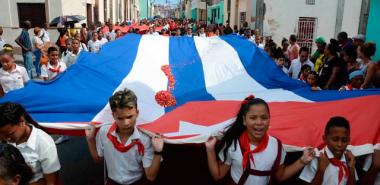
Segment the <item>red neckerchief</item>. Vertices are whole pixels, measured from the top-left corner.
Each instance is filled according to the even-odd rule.
[[[333,158],[329,159],[330,163],[335,166],[339,168],[338,181],[338,183],[339,185],[343,178],[343,174],[347,179],[348,177],[349,171],[347,165],[345,165],[345,163],[334,157]],[[328,158],[326,151],[325,149],[325,154]]]
[[[300,80],[304,82],[306,82],[306,79],[304,75],[300,75]]]
[[[138,149],[138,153],[143,156],[144,154],[144,147],[140,140],[138,139],[134,139],[130,144],[126,146],[117,140],[117,139],[118,138],[111,134],[116,130],[117,126],[114,122],[108,131],[107,134],[108,139],[112,142],[113,146],[120,152],[126,152],[130,149],[135,145],[137,145]]]
[[[55,68],[49,68],[49,69],[51,72],[59,74],[61,71],[60,72],[61,66],[62,65],[58,65],[58,68],[54,69]]]
[[[255,164],[253,154],[256,153],[262,152],[267,147],[269,139],[269,135],[267,134],[264,135],[264,136],[257,147],[254,150],[250,150],[250,144],[248,135],[248,131],[246,131],[242,133],[239,138],[239,143],[241,147],[243,150],[243,158],[242,162],[243,170],[247,167],[246,166],[250,159],[252,160],[253,164]]]
[[[346,90],[353,90],[353,88],[351,84],[347,84],[349,85],[346,85]]]

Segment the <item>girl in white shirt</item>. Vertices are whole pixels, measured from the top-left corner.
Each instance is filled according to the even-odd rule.
[[[61,166],[59,162],[56,145],[50,135],[38,128],[40,126],[31,117],[20,104],[8,102],[0,105],[0,141],[6,141],[10,144],[14,145],[22,154],[26,162],[32,169],[35,174],[29,183],[44,184],[58,184],[58,172]]]
[[[239,185],[248,184],[263,185],[270,184],[273,177],[279,181],[283,181],[294,175],[313,159],[314,155],[312,148],[306,148],[301,158],[289,166],[284,166],[285,152],[281,143],[277,138],[268,135],[269,122],[270,120],[269,107],[265,101],[261,99],[249,95],[242,103],[235,122],[228,127],[216,151],[215,148],[216,138],[212,137],[205,143],[207,154],[209,170],[214,180],[219,180],[224,178],[230,170],[231,179],[230,183]]]

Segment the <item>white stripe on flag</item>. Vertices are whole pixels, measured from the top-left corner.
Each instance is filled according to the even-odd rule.
[[[195,44],[202,62],[205,81],[207,91],[217,100],[242,100],[250,94],[252,94],[269,102],[278,101],[282,102],[287,101],[294,101],[309,102],[309,100],[295,94],[293,92],[282,89],[267,89],[250,76],[245,69],[241,62],[238,54],[233,47],[218,37],[204,38],[194,37]]]
[[[164,65],[169,65],[169,38],[167,37],[144,35],[141,39],[138,48],[137,55],[130,73],[126,76],[114,92],[127,88],[135,92],[138,98],[138,102],[139,114],[137,124],[139,124],[153,121],[163,115],[165,112],[164,108],[157,104],[155,100],[155,96],[156,92],[167,89],[168,80],[161,68]],[[113,122],[112,113],[108,103],[95,117],[92,121],[97,122],[106,123]]]

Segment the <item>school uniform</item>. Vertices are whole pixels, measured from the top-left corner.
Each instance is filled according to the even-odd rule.
[[[88,48],[90,52],[94,53],[98,53],[102,46],[102,45],[101,41],[97,40],[95,41],[91,40],[89,41],[88,42]]]
[[[50,174],[56,172],[61,168],[57,152],[57,149],[53,139],[46,133],[40,129],[34,127],[34,126],[30,125],[32,128],[31,133],[27,141],[23,143],[16,145],[16,143],[9,143],[16,147],[21,153],[24,158],[26,163],[30,166],[35,174],[30,182],[31,183],[36,182],[42,178],[44,174]]]
[[[325,153],[330,160],[330,164],[327,167],[324,173],[322,185],[346,185],[347,183],[349,173],[347,169],[347,171],[343,171],[343,176],[339,184],[339,167],[334,165],[333,165],[331,161],[334,157],[333,153],[326,146],[322,152],[326,152]],[[313,180],[316,174],[318,167],[318,162],[319,158],[315,158],[306,166],[305,166],[299,177],[301,179],[309,183],[311,183]],[[344,154],[339,161],[342,162],[348,169],[347,162]],[[357,175],[355,170],[355,177],[357,181],[358,179]]]
[[[62,62],[66,64],[66,67],[70,67],[72,65],[76,63],[77,58],[78,58],[81,51],[80,49],[77,54],[75,54],[72,52],[68,53],[62,60]]]
[[[29,81],[29,77],[25,68],[16,64],[16,66],[14,70],[8,71],[4,70],[4,68],[0,68],[0,84],[3,89],[4,93],[8,93],[9,91],[19,89],[24,87],[24,83],[25,84]]]
[[[352,85],[350,84],[343,86],[338,90],[341,91],[346,91],[355,90],[359,90],[356,88],[352,87]]]
[[[111,181],[116,183],[110,183],[113,184],[131,184],[142,179],[145,173],[144,168],[150,167],[152,163],[154,152],[150,137],[142,133],[135,127],[133,133],[128,139],[124,146],[132,146],[126,151],[120,151],[115,145],[111,138],[113,138],[120,143],[120,138],[116,132],[116,129],[112,131],[112,125],[106,125],[102,126],[96,136],[96,145],[97,153],[100,157],[104,157],[108,176],[107,178]],[[139,142],[139,144],[132,144],[135,142]],[[143,147],[143,151],[141,150]]]
[[[372,164],[372,155],[367,155],[367,156],[364,163],[363,168],[364,171],[367,172],[368,172]],[[376,179],[375,180],[374,185],[380,185],[380,173],[377,173]]]
[[[267,146],[262,152],[252,154],[254,159],[255,160],[249,160],[250,164],[246,166],[246,170],[252,169],[253,170],[264,172],[268,174],[256,175],[249,174],[245,181],[242,179],[244,171],[242,163],[243,159],[242,150],[238,141],[236,144],[236,151],[233,143],[229,148],[225,159],[223,153],[224,149],[221,150],[218,155],[221,161],[224,161],[224,164],[231,166],[230,175],[235,184],[243,184],[267,185],[270,181],[271,175],[268,173],[272,172],[272,168],[274,167],[277,157],[279,161],[277,167],[283,164],[285,159],[286,153],[283,148],[281,142],[275,138],[270,135]],[[257,146],[250,144],[250,150],[254,150]]]
[[[54,78],[59,74],[66,70],[66,68],[67,68],[65,63],[61,61],[59,61],[56,67],[52,66],[49,61],[46,67],[46,65],[42,65],[41,70],[41,77],[45,77],[49,79],[47,80],[50,80]]]

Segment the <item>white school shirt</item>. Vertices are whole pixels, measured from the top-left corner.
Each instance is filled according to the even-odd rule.
[[[301,68],[302,66],[307,64],[308,65],[311,67],[311,71],[314,71],[314,65],[308,58],[302,65],[299,58],[297,59],[292,60],[291,64],[289,68],[289,74],[292,73],[292,74],[291,78],[296,79],[298,79],[298,76],[301,70]]]
[[[327,167],[324,173],[322,185],[338,185],[339,168],[330,163]],[[301,179],[309,183],[311,183],[313,180],[316,174],[318,167],[318,162],[319,158],[315,157],[309,164],[305,166],[299,177]],[[327,151],[326,152],[327,156],[329,159],[334,158],[334,156],[332,152],[326,147],[321,152]],[[345,173],[340,184],[339,185],[346,185],[348,178],[347,180]],[[343,155],[340,160],[341,161],[347,164],[346,161],[345,155]],[[358,179],[357,175],[355,170],[355,177],[357,181]]]
[[[63,57],[62,62],[64,62],[66,65],[66,67],[70,67],[72,65],[76,63],[77,57],[78,59],[80,52],[83,50],[79,50],[77,54],[75,54],[71,51],[66,54],[67,55]]]
[[[104,157],[106,165],[109,178],[116,182],[120,184],[130,184],[141,179],[145,173],[144,168],[150,167],[152,163],[154,152],[150,137],[142,133],[135,127],[134,131],[125,144],[125,146],[129,145],[134,139],[139,139],[144,146],[144,155],[142,156],[138,153],[138,149],[137,145],[133,146],[129,151],[125,152],[120,152],[114,148],[112,142],[108,139],[107,135],[108,131],[112,125],[106,125],[102,126],[96,136],[96,146],[97,152],[100,157]],[[120,138],[115,130],[112,135],[117,137],[117,138],[120,143]]]
[[[199,37],[206,37],[206,33],[199,33]]]
[[[91,40],[89,41],[88,42],[88,50],[92,53],[98,53],[102,45],[102,43],[98,40],[95,41]]]
[[[25,68],[16,64],[16,68],[14,69],[10,72],[6,71],[2,68],[0,68],[0,83],[3,89],[4,93],[8,93],[9,91],[19,89],[24,87],[24,84],[28,82],[29,81],[29,77],[27,73]]]
[[[271,136],[269,136],[268,144],[265,150],[259,153],[253,154],[255,163],[254,166],[251,160],[251,169],[263,171],[270,171],[277,157],[278,145],[277,139]],[[243,173],[242,162],[243,158],[239,143],[237,140],[236,151],[233,143],[229,148],[226,156],[227,158],[224,164],[231,166],[230,174],[234,182],[237,184]],[[247,185],[251,184],[258,185],[268,185],[270,178],[269,176],[259,176],[249,175],[245,183]],[[280,163],[281,166],[284,162],[286,153],[283,147]],[[224,148],[218,154],[221,161],[224,161],[224,156],[223,152]],[[252,151],[256,146],[251,144],[250,146]]]
[[[101,45],[102,46],[108,42],[109,41],[105,38],[103,36],[101,40],[97,39],[100,41]]]
[[[40,129],[34,127],[34,126],[30,125],[32,129],[31,133],[27,141],[18,145],[14,143],[9,143],[16,147],[21,153],[24,158],[26,163],[30,166],[35,174],[30,182],[31,183],[35,182],[42,178],[44,174],[50,174],[56,172],[61,168],[57,152],[57,149],[53,139],[46,133]]]
[[[370,168],[372,164],[372,155],[367,155],[367,156],[364,163],[363,168],[363,169],[366,173]],[[380,185],[380,173],[377,173],[376,179],[375,180],[374,185]]]
[[[51,66],[50,62],[49,61],[46,67],[46,65],[42,65],[41,68],[41,77],[47,77],[49,81],[50,80],[54,78],[59,74],[66,70],[66,68],[67,68],[65,63],[61,61],[59,61],[57,66],[55,67]],[[57,69],[60,67],[58,66],[62,66],[60,68],[60,73],[54,72],[48,69]]]

